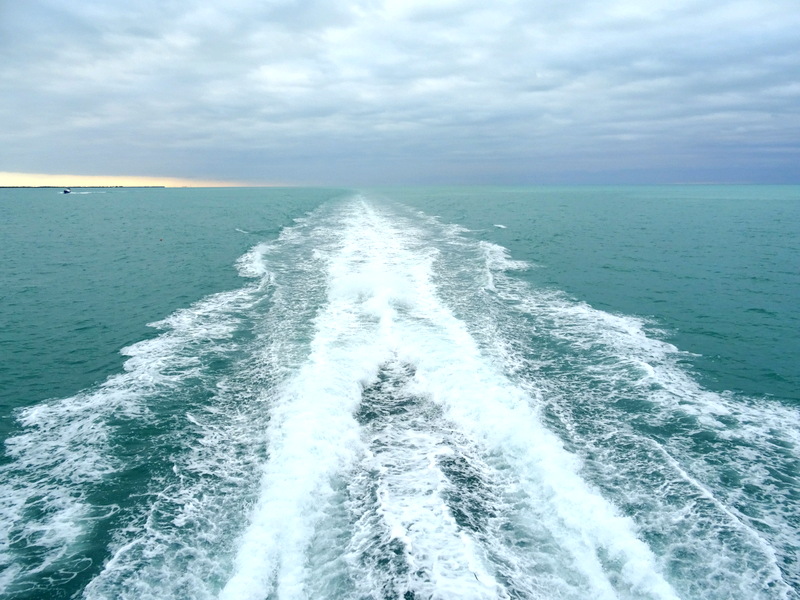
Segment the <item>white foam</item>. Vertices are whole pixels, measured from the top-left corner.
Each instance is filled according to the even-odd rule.
[[[528,270],[531,265],[524,261],[516,260],[512,259],[507,249],[499,245],[490,242],[480,241],[479,246],[485,257],[486,266],[493,271]]]
[[[128,526],[117,532],[110,556],[99,573],[84,590],[84,597],[90,600],[112,598],[124,600],[150,600],[187,597],[202,599],[217,598],[218,589],[213,580],[223,579],[230,568],[228,549],[236,532],[236,527],[255,486],[253,473],[257,469],[262,430],[265,420],[251,409],[242,414],[247,402],[234,382],[223,382],[224,391],[212,400],[213,404],[186,416],[192,427],[167,433],[172,444],[179,441],[185,450],[174,459],[172,471],[154,481],[143,513],[131,515]]]
[[[266,262],[266,257],[273,247],[272,244],[264,242],[256,245],[245,254],[237,260],[236,265],[240,276],[250,278],[260,278],[266,276],[269,272]]]
[[[225,351],[225,343],[237,325],[229,312],[250,302],[250,288],[212,296],[153,325],[167,330],[158,336],[122,349],[121,353],[127,357],[123,373],[112,376],[95,388],[65,399],[48,401],[19,411],[17,419],[23,431],[5,441],[11,463],[0,468],[3,482],[0,491],[0,530],[5,532],[0,556],[10,561],[15,560],[11,544],[23,545],[36,555],[36,563],[16,567],[17,579],[48,569],[70,570],[85,537],[94,528],[95,520],[110,516],[116,508],[92,506],[87,499],[88,492],[107,476],[125,465],[111,453],[110,441],[119,423],[143,423],[150,418],[149,399],[167,393],[200,372],[199,351],[209,353]],[[31,517],[34,507],[40,516]]]
[[[270,457],[264,468],[262,492],[237,555],[236,570],[221,596],[225,598],[302,597],[309,574],[304,572],[305,553],[323,516],[325,502],[333,497],[330,478],[352,466],[365,451],[353,413],[359,405],[361,386],[373,380],[381,364],[393,356],[416,367],[415,391],[441,405],[463,433],[513,466],[525,493],[546,505],[539,516],[551,514],[548,525],[572,557],[572,566],[582,572],[596,597],[614,597],[617,586],[654,598],[676,597],[660,573],[650,550],[636,537],[635,527],[578,476],[579,464],[541,424],[530,409],[530,399],[487,363],[465,327],[442,305],[430,280],[431,255],[416,253],[414,233],[381,218],[366,202],[358,202],[347,215],[340,248],[329,255],[329,301],[316,320],[316,332],[310,360],[282,392],[274,410],[268,433]],[[405,452],[405,466],[384,477],[380,494],[381,514],[393,536],[403,541],[409,564],[431,568],[428,593],[446,596],[458,589],[459,597],[496,597],[498,587],[468,533],[458,529],[439,492],[442,475],[432,458],[436,455],[435,440],[410,431],[392,452],[396,460],[400,446],[415,447],[414,452]],[[621,565],[617,575],[624,584],[609,578],[603,556]]]
[[[409,574],[404,581],[395,581],[393,586],[400,596],[407,588],[424,597],[485,598],[506,597],[492,574],[487,570],[485,557],[473,539],[459,527],[444,498],[448,487],[448,481],[439,464],[439,458],[453,454],[440,433],[424,430],[419,422],[403,426],[393,420],[388,426],[370,434],[376,450],[367,453],[364,472],[377,481],[375,514],[381,519],[381,529],[388,532],[388,541],[399,540]],[[348,552],[350,562],[356,564],[364,550],[379,533],[370,528],[356,532]],[[374,589],[363,589],[364,594],[374,593]]]
[[[374,378],[381,364],[387,357],[386,337],[391,327],[391,279],[379,278],[376,283],[370,278],[389,271],[381,262],[389,251],[386,240],[379,239],[374,231],[351,224],[329,266],[329,302],[315,320],[315,332],[311,354],[305,364],[276,397],[267,434],[270,456],[263,469],[261,494],[237,553],[235,571],[221,594],[221,598],[262,598],[274,592],[285,598],[302,597],[307,575],[303,569],[305,553],[313,535],[315,525],[322,519],[325,501],[333,495],[330,478],[351,465],[361,450],[359,427],[353,416],[360,400],[362,384]],[[387,252],[370,253],[377,244]]]
[[[797,513],[790,503],[781,500],[785,486],[759,464],[772,464],[785,477],[790,476],[792,450],[771,448],[773,438],[793,449],[799,448],[800,412],[777,403],[719,394],[703,389],[681,363],[689,355],[655,336],[663,335],[644,319],[600,311],[557,292],[533,289],[500,273],[495,279],[495,290],[499,298],[532,318],[532,338],[544,347],[537,352],[549,375],[525,385],[547,390],[549,409],[559,415],[573,443],[605,464],[595,467],[614,483],[618,494],[628,493],[631,504],[649,504],[654,514],[641,514],[636,517],[655,532],[677,514],[671,504],[677,494],[698,505],[692,517],[696,527],[708,530],[707,542],[692,542],[692,552],[697,552],[737,589],[774,588],[779,595],[787,594],[791,586],[785,579],[790,571],[781,572],[776,546],[791,554],[797,545],[784,534]],[[609,437],[645,456],[651,440],[630,430],[629,416],[614,409],[616,401],[648,404],[636,415],[657,427],[663,422],[671,433],[665,444],[671,459],[652,455],[647,464],[604,440]],[[667,488],[673,499],[636,488],[635,471],[656,472],[671,482]],[[771,501],[745,496],[744,488],[721,485],[717,481],[724,472],[740,473],[753,489],[770,490]],[[728,441],[724,446],[706,448],[702,454],[693,454],[694,434],[705,434]],[[751,565],[724,540],[734,530],[739,543],[763,559]],[[583,420],[586,414],[595,414],[597,438],[591,437]],[[743,504],[759,511],[757,519],[739,512],[735,507]],[[697,423],[687,432],[681,432],[669,423]],[[510,369],[526,360],[512,357],[506,357]],[[680,554],[682,541],[674,540],[674,551]],[[688,587],[703,585],[697,581],[681,582]],[[629,475],[618,479],[614,468]],[[567,367],[553,367],[555,360]],[[579,416],[572,417],[574,405]]]
[[[319,305],[319,277],[301,266],[314,264],[301,224],[281,234],[278,242],[258,245],[238,260],[246,275],[251,266],[260,280],[244,288],[242,301],[230,304],[225,314],[217,316],[198,331],[192,320],[178,313],[156,325],[168,327],[180,326],[188,338],[213,331],[218,335],[226,334],[226,324],[236,325],[239,319],[245,319],[245,328],[253,333],[252,339],[237,337],[236,344],[229,344],[238,358],[223,378],[207,382],[215,394],[185,413],[186,427],[176,427],[163,442],[179,448],[173,458],[173,468],[151,484],[152,503],[131,517],[131,525],[117,534],[112,549],[112,557],[86,589],[86,598],[156,599],[173,598],[216,598],[234,569],[235,543],[244,535],[245,517],[259,498],[259,471],[264,468],[265,434],[274,415],[270,413],[291,389],[290,379],[310,353],[303,342],[311,308]]]
[[[466,434],[483,442],[493,451],[501,453],[514,468],[527,493],[548,505],[557,516],[549,525],[572,554],[575,566],[583,571],[598,596],[613,597],[612,586],[597,555],[604,551],[622,563],[621,574],[632,591],[660,598],[672,598],[676,595],[659,572],[652,554],[645,544],[638,539],[631,521],[621,516],[578,476],[579,462],[564,450],[557,438],[543,428],[530,408],[530,400],[484,362],[477,347],[460,323],[454,319],[441,307],[430,302],[430,320],[439,326],[438,336],[429,330],[414,338],[401,356],[416,366],[418,391],[446,407],[447,413]],[[455,353],[459,354],[458,362],[449,358]]]
[[[115,534],[110,558],[83,594],[88,598],[314,598],[368,597],[395,592],[435,598],[676,598],[681,591],[662,556],[644,542],[641,530],[667,519],[704,529],[711,521],[698,518],[698,506],[724,517],[726,530],[755,540],[753,547],[769,557],[771,545],[705,480],[702,465],[689,467],[669,441],[659,448],[643,443],[661,462],[633,465],[631,479],[658,471],[669,491],[689,500],[677,508],[641,492],[655,512],[625,518],[617,508],[618,488],[588,482],[601,466],[580,460],[579,452],[596,452],[602,463],[605,441],[627,445],[633,436],[623,423],[606,422],[608,390],[633,390],[661,416],[677,411],[722,434],[746,436],[794,427],[793,413],[771,417],[756,407],[703,391],[679,365],[677,348],[655,338],[647,321],[608,313],[519,283],[510,272],[528,267],[499,246],[467,240],[462,228],[441,225],[436,219],[408,219],[359,197],[287,227],[276,242],[257,245],[236,262],[242,276],[258,279],[238,291],[212,296],[155,324],[163,333],[126,349],[125,372],[87,393],[22,412],[23,434],[10,443],[19,472],[44,474],[43,480],[16,478],[1,512],[18,536],[26,494],[46,492],[53,520],[36,523],[52,551],[45,566],[61,562],[98,514],[83,492],[119,466],[109,458],[110,421],[122,418],[139,424],[152,417],[149,399],[170,396],[190,379],[203,378],[208,358],[232,351],[240,358],[224,379],[206,382],[217,392],[204,404],[185,408],[170,442],[176,447],[172,471],[149,483],[152,499]],[[355,417],[366,391],[395,364],[402,393],[418,402],[409,419],[393,414],[379,424],[363,425]],[[545,343],[568,349],[564,380],[540,381],[519,367],[532,365],[519,346],[547,362]],[[452,492],[470,493],[486,514],[479,528],[458,524]],[[585,436],[564,407],[595,401],[600,440]],[[731,576],[733,589],[758,589],[732,572],[730,554],[703,556],[717,577]],[[456,457],[470,464],[480,481],[460,490],[443,464]],[[379,562],[362,560],[378,544],[402,549],[389,557],[408,568],[383,575]],[[542,405],[565,417],[564,442],[543,424]],[[763,579],[779,597],[783,586],[772,555],[771,575]],[[568,381],[576,372],[603,385],[597,392]],[[244,345],[238,337],[243,318],[253,337]],[[693,550],[704,540],[694,537],[677,540]],[[25,575],[12,563],[8,582]],[[743,426],[730,433],[730,418]],[[365,489],[375,484],[375,500]],[[608,471],[626,466],[609,462]]]
[[[306,552],[325,513],[325,504],[333,498],[332,477],[353,468],[366,452],[360,428],[353,415],[359,405],[363,386],[374,380],[382,364],[389,360],[402,332],[397,329],[398,311],[413,311],[420,287],[428,284],[431,257],[407,251],[408,233],[401,233],[364,202],[356,202],[343,217],[341,238],[335,248],[324,253],[328,275],[328,300],[315,321],[315,335],[309,360],[283,389],[274,406],[267,436],[271,455],[264,467],[262,490],[237,554],[236,569],[223,591],[222,598],[262,598],[274,593],[283,598],[304,597],[311,575],[304,570]],[[406,541],[409,562],[422,561],[433,577],[430,590],[442,595],[454,590],[493,589],[492,577],[481,567],[469,540],[460,532],[436,488],[441,476],[429,455],[436,453],[431,447],[407,457],[406,467],[384,482],[381,513],[393,535]],[[485,593],[459,597],[491,597]]]

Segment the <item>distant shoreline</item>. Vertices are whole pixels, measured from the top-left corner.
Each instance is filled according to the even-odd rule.
[[[166,188],[166,186],[136,186],[114,185],[68,186],[63,186],[44,185],[40,186],[0,186],[0,189],[63,189],[67,188],[72,189],[86,189],[109,188]]]

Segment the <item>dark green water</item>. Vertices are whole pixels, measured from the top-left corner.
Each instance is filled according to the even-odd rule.
[[[113,189],[64,196],[53,190],[0,190],[0,434],[6,443],[0,492],[0,596],[14,598],[797,598],[800,519],[800,343],[800,187],[688,187],[466,188],[347,190],[303,189]]]

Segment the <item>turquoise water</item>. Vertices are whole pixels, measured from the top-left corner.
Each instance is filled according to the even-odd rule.
[[[798,456],[800,187],[690,187],[548,188],[109,190],[63,196],[55,190],[0,190],[0,417],[6,446],[0,492],[0,591],[7,598],[555,598],[796,598],[800,575]]]
[[[766,394],[800,403],[800,310],[800,189],[796,186],[638,186],[634,187],[520,188],[477,190],[392,190],[388,195],[476,231],[477,236],[508,248],[513,257],[537,266],[523,275],[532,285],[556,288],[601,309],[653,318],[679,348],[699,355],[691,359],[704,383],[717,391],[734,390],[756,395]]]
[[[241,285],[241,278],[232,266],[235,260],[257,241],[277,236],[294,218],[336,195],[337,191],[280,189],[275,191],[162,189],[93,190],[89,193],[61,194],[59,190],[5,190],[0,190],[0,236],[4,241],[0,248],[3,331],[0,338],[4,355],[0,370],[4,393],[2,408],[5,428],[8,409],[73,393],[119,370],[124,360],[117,350],[153,334],[148,324],[211,293]]]

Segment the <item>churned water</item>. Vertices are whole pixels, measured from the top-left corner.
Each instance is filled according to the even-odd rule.
[[[797,599],[800,582],[800,350],[798,346],[800,188],[792,187],[340,189],[111,190],[62,197],[53,190],[0,191],[0,379],[5,453],[0,464],[0,593],[4,598],[263,599],[468,598]]]

